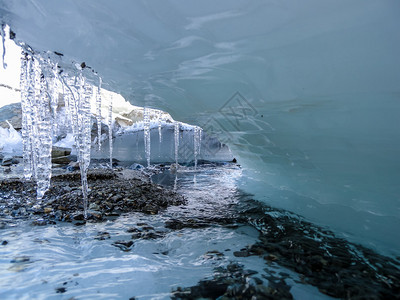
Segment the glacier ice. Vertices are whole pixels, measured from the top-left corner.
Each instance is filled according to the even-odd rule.
[[[223,142],[229,145],[244,170],[243,188],[261,201],[296,212],[320,224],[328,226],[350,239],[389,253],[400,253],[400,233],[391,229],[400,227],[399,183],[400,169],[400,129],[399,119],[400,39],[397,33],[400,23],[398,16],[399,2],[394,0],[384,1],[365,0],[343,1],[329,0],[325,1],[307,0],[301,2],[266,0],[203,1],[199,3],[192,1],[158,0],[146,3],[139,1],[119,1],[115,3],[104,0],[79,2],[68,0],[61,3],[52,1],[1,0],[1,19],[9,24],[17,34],[16,38],[37,49],[62,52],[65,58],[84,61],[102,75],[104,83],[133,103],[170,112],[174,119],[211,129],[220,134]],[[164,139],[171,129],[161,131]],[[152,161],[157,147],[152,147]],[[244,97],[233,97],[237,92]],[[157,97],[145,97],[151,93]]]

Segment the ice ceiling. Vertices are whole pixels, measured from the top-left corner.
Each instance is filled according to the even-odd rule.
[[[243,186],[260,200],[298,213],[318,223],[329,226],[345,236],[391,254],[400,254],[400,79],[400,1],[338,0],[312,0],[296,1],[280,0],[206,1],[160,0],[156,1],[62,0],[0,0],[0,11],[2,22],[9,24],[16,33],[16,39],[40,51],[55,51],[64,54],[64,61],[84,62],[100,74],[106,87],[120,93],[135,105],[143,105],[168,111],[175,119],[198,125],[220,134],[243,166],[247,176]]]

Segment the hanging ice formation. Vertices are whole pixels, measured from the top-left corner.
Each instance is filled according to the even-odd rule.
[[[27,179],[35,179],[37,186],[37,199],[40,204],[44,194],[50,187],[51,169],[52,130],[52,118],[50,108],[50,100],[47,94],[46,82],[38,58],[35,58],[23,52],[21,60],[21,72],[20,76],[21,84],[22,129],[23,145],[23,154],[25,177]]]
[[[54,64],[53,65],[50,61],[48,64],[52,66],[52,70],[53,76],[51,84],[52,85],[51,96],[51,105],[53,117],[53,120],[54,132],[57,132],[57,127],[58,125],[56,119],[57,121],[57,112],[59,93],[59,83],[60,81],[58,71],[58,63]]]
[[[97,139],[98,147],[99,152],[101,148],[101,99],[101,90],[102,80],[100,76],[99,79],[99,84],[97,89],[96,100],[96,117],[98,133]]]
[[[194,156],[195,170],[197,169],[198,155],[200,155],[201,146],[201,142],[202,130],[200,127],[196,126],[194,128],[194,132],[193,136],[194,140]]]
[[[162,142],[162,122],[161,124],[162,117],[162,113],[160,110],[158,120],[158,127],[159,141],[160,145]]]
[[[6,52],[5,43],[5,30],[4,30],[6,26],[5,24],[1,24],[0,27],[0,32],[2,40],[2,47],[3,52],[2,57],[3,69],[5,69],[7,68],[7,64],[5,62],[5,56]]]
[[[64,96],[69,115],[71,116],[71,125],[75,140],[81,176],[84,212],[85,218],[87,217],[87,194],[88,190],[87,173],[90,162],[91,132],[91,122],[90,99],[92,96],[92,86],[86,83],[86,81],[81,72],[79,76],[72,79],[66,79],[66,92]]]
[[[147,167],[150,167],[150,160],[151,150],[150,145],[151,141],[150,136],[150,122],[149,109],[145,107],[144,106],[143,116],[144,134],[144,138],[145,154],[147,162]]]
[[[174,133],[175,155],[175,159],[176,167],[178,167],[178,161],[179,143],[179,138],[180,132],[179,134],[180,128],[180,124],[179,122],[175,122],[174,125]]]
[[[109,109],[108,121],[109,137],[109,153],[110,167],[112,170],[113,166],[112,161],[113,149],[112,130],[112,109],[113,101],[113,97],[112,94],[110,98]]]

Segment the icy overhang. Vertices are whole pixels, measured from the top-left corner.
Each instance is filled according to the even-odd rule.
[[[20,40],[41,51],[56,51],[64,54],[64,58],[86,63],[102,76],[106,87],[120,93],[135,105],[145,105],[167,111],[176,119],[220,132],[244,166],[255,172],[253,178],[258,184],[247,184],[248,190],[268,202],[300,213],[314,220],[351,234],[359,241],[370,240],[373,247],[400,248],[398,232],[385,236],[400,226],[400,211],[398,207],[400,161],[399,98],[400,67],[399,2],[395,0],[381,1],[357,0],[255,1],[71,1],[2,0],[0,8],[2,20],[10,24]]]

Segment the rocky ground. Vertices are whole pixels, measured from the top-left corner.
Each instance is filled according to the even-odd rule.
[[[241,197],[241,202],[223,207],[217,203],[212,207],[199,206],[188,211],[185,200],[181,195],[150,182],[148,177],[139,171],[123,169],[111,170],[98,169],[89,171],[88,177],[89,187],[89,203],[88,220],[84,221],[80,177],[79,172],[67,172],[53,177],[50,190],[46,193],[42,206],[38,209],[34,208],[35,189],[34,184],[17,179],[0,180],[0,226],[7,226],[7,220],[24,219],[32,220],[32,226],[61,222],[71,222],[77,225],[82,225],[86,222],[99,222],[115,218],[122,214],[137,211],[147,214],[160,214],[169,206],[178,206],[183,210],[181,215],[172,214],[165,222],[164,227],[167,231],[179,231],[184,228],[196,229],[211,226],[222,226],[230,228],[246,225],[251,225],[259,231],[259,241],[242,249],[232,249],[235,257],[260,256],[265,262],[265,274],[259,274],[252,270],[248,270],[236,262],[232,262],[225,267],[217,267],[212,277],[205,278],[193,286],[176,288],[172,291],[171,298],[176,299],[293,299],[289,285],[285,282],[291,275],[284,273],[275,274],[269,266],[280,265],[299,274],[298,282],[310,284],[317,287],[321,293],[337,298],[348,299],[400,299],[400,258],[389,258],[378,254],[371,250],[336,237],[330,232],[305,221],[301,217],[269,207],[253,200],[251,196]],[[132,239],[112,242],[114,246],[130,252],[136,239],[162,239],[166,231],[158,231],[144,223],[128,229]],[[107,232],[99,232],[95,238],[99,240],[109,240],[111,235]],[[217,257],[225,254],[211,251],[206,254]],[[6,246],[8,241],[2,241],[2,246]]]
[[[259,242],[233,252],[236,257],[260,256],[264,259],[266,265],[280,265],[301,275],[299,283],[306,283],[317,287],[321,293],[335,298],[348,299],[400,299],[400,258],[393,259],[380,255],[369,249],[359,245],[355,245],[336,237],[331,233],[303,220],[297,216],[288,214],[249,199],[240,203],[235,207],[236,213],[235,217],[230,219],[218,218],[211,218],[209,223],[203,218],[196,219],[192,218],[177,220],[172,220],[165,226],[178,229],[190,227],[196,228],[218,223],[225,226],[238,226],[242,224],[250,224],[259,230]],[[233,263],[225,268],[217,268],[213,277],[202,280],[195,286],[177,288],[173,294],[173,299],[292,299],[290,288],[284,281],[291,275],[285,273],[275,274],[267,269],[268,276],[258,274],[251,270],[244,270],[242,266]],[[264,286],[257,275],[268,280],[268,286]]]
[[[186,203],[183,197],[158,185],[150,183],[149,179],[138,171],[123,169],[115,171],[104,169],[89,170],[88,177],[89,190],[88,195],[88,221],[102,221],[108,218],[116,217],[123,213],[138,211],[149,214],[155,214],[171,205],[180,205]],[[40,206],[35,205],[36,192],[34,183],[18,179],[7,179],[0,181],[0,205],[2,209],[0,215],[4,222],[9,217],[21,219],[31,218],[34,225],[44,225],[58,221],[73,222],[79,225],[84,224],[83,206],[80,173],[76,171],[53,176],[50,189],[46,193]]]

